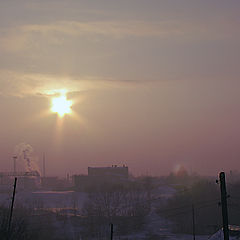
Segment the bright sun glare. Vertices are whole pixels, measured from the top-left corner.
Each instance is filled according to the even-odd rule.
[[[72,109],[71,109],[73,102],[71,100],[67,100],[66,96],[67,95],[63,94],[62,95],[58,97],[54,97],[52,100],[52,104],[51,111],[58,114],[59,117],[63,117],[65,114],[69,114],[72,113]]]

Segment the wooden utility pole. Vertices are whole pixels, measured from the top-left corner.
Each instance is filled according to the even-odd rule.
[[[192,205],[192,226],[193,240],[197,239],[196,238],[195,235],[195,211],[193,203]]]
[[[15,177],[14,183],[14,187],[13,192],[11,205],[9,218],[8,225],[8,239],[10,236],[11,224],[13,212],[14,203],[16,190],[17,178]]]
[[[220,184],[221,196],[221,200],[222,214],[223,230],[224,236],[224,240],[229,240],[229,235],[228,220],[228,216],[227,199],[226,183],[225,180],[225,173],[223,172],[222,171],[219,175]]]
[[[113,224],[111,222],[110,227],[110,239],[113,240]]]

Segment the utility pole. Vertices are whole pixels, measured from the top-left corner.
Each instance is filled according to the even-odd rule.
[[[196,239],[195,234],[195,213],[194,204],[192,204],[192,226],[193,240],[195,240]]]
[[[14,183],[14,187],[13,192],[11,205],[9,218],[8,227],[8,240],[10,236],[11,224],[13,211],[15,196],[16,190],[17,178],[15,177]]]
[[[110,227],[110,239],[113,240],[113,224],[111,222]]]
[[[229,240],[229,235],[228,220],[228,216],[227,199],[226,183],[225,180],[225,173],[223,172],[222,171],[219,175],[220,184],[221,196],[222,215],[223,227],[224,236],[224,240]]]
[[[45,179],[46,175],[45,162],[45,153],[43,153],[43,176]]]

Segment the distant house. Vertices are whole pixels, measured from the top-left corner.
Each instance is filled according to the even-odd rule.
[[[229,240],[235,240],[240,239],[240,226],[230,225],[229,226]],[[221,229],[218,231],[209,238],[209,240],[224,240],[224,237],[223,230]]]
[[[88,167],[88,176],[90,177],[101,178],[118,179],[128,179],[128,167],[124,165],[122,166],[112,165],[112,167]]]

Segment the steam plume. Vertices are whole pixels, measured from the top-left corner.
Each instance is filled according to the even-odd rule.
[[[15,148],[14,153],[17,157],[17,159],[23,162],[25,166],[25,170],[29,172],[32,171],[38,171],[39,173],[39,168],[35,158],[33,154],[34,150],[32,146],[23,142],[23,143],[18,144]]]

